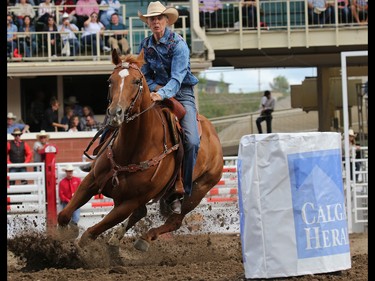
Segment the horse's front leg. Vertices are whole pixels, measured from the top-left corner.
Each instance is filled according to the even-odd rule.
[[[73,212],[84,205],[86,203],[97,193],[97,189],[94,188],[95,184],[93,175],[90,172],[82,181],[80,185],[70,201],[67,205],[58,215],[57,219],[58,225],[62,227],[66,226],[70,222]]]
[[[115,205],[113,209],[103,218],[103,220],[93,226],[88,228],[82,235],[78,243],[79,247],[84,247],[97,238],[102,233],[120,223],[128,218],[133,211],[135,209],[139,207],[137,202],[124,201],[120,203],[122,204]]]
[[[119,246],[120,242],[124,236],[126,232],[136,224],[136,223],[147,215],[147,207],[144,205],[142,205],[132,213],[130,217],[124,222],[119,224],[116,228],[111,237],[108,241],[109,246]]]

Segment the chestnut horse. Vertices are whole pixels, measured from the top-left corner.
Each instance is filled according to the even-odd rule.
[[[176,156],[179,144],[174,142],[166,118],[159,103],[154,103],[150,97],[150,93],[146,80],[141,71],[144,60],[143,51],[138,55],[119,56],[115,50],[112,53],[112,62],[115,67],[109,79],[109,98],[110,102],[107,111],[110,126],[115,129],[115,136],[108,139],[99,152],[93,163],[91,171],[83,180],[70,202],[58,215],[58,223],[60,228],[67,226],[74,211],[82,206],[95,195],[100,193],[113,199],[114,207],[100,222],[90,227],[84,232],[77,244],[82,247],[94,240],[105,231],[120,224],[110,241],[113,245],[118,243],[128,229],[132,227],[148,213],[146,205],[150,202],[157,202],[164,193],[175,173],[175,168],[180,169]],[[181,214],[169,213],[165,223],[159,227],[150,229],[136,242],[135,247],[140,250],[147,251],[151,241],[157,239],[159,235],[179,229],[185,216],[198,205],[212,187],[216,185],[221,178],[223,166],[223,157],[221,144],[215,129],[208,119],[199,114],[200,123],[202,128],[201,141],[196,163],[193,174],[193,188],[191,196],[185,196],[183,201]]]

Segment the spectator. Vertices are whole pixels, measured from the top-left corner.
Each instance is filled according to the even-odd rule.
[[[93,60],[97,60],[97,56],[98,52],[97,47],[97,34],[99,34],[98,39],[99,37],[99,41],[100,51],[107,50],[105,51],[110,51],[110,48],[106,47],[108,49],[104,49],[104,45],[102,36],[105,28],[102,23],[98,20],[98,14],[95,12],[90,15],[90,16],[84,23],[84,31],[81,38],[82,46],[91,47],[93,55],[95,56]]]
[[[244,0],[244,1],[242,4],[242,23],[243,27],[256,27],[257,25],[257,14],[256,1],[248,0]]]
[[[21,133],[25,133],[29,131],[29,125],[21,123],[16,123],[16,121],[17,117],[11,112],[10,111],[7,115],[7,132],[8,134],[12,134],[14,130],[15,129],[17,128],[23,132]]]
[[[51,0],[45,0],[45,1],[39,4],[37,22],[44,24],[48,24],[48,19],[50,16],[55,17],[55,13],[56,9],[54,3],[52,2],[51,4]]]
[[[318,25],[323,25],[327,23],[333,23],[335,22],[334,17],[334,8],[328,4],[326,0],[308,0],[308,10],[309,24]]]
[[[352,156],[352,149],[355,149],[355,158],[360,158],[360,146],[356,144],[356,136],[357,136],[352,129],[350,129],[348,130],[349,142],[349,149],[350,169],[350,179],[353,180],[353,178],[352,163],[355,162],[355,171],[359,171],[360,169],[360,163],[355,161]],[[345,143],[343,138],[342,143],[342,152],[343,160],[345,160]],[[358,179],[358,175],[356,175],[356,182]]]
[[[68,130],[68,126],[69,125],[65,124],[58,123],[58,110],[60,106],[60,104],[58,100],[54,97],[52,97],[50,103],[50,107],[46,109],[46,110],[44,114],[44,118],[42,126],[42,129],[48,132],[62,131],[66,131]]]
[[[30,163],[32,158],[32,152],[28,144],[20,139],[22,132],[19,128],[15,128],[12,133],[14,140],[10,141],[7,142],[7,162],[8,164],[17,163]],[[13,168],[9,168],[9,172],[26,172],[26,167],[11,167]],[[23,184],[27,184],[27,180],[22,180],[21,183]],[[16,181],[10,181],[10,185],[14,185]]]
[[[51,49],[51,55],[55,57],[56,57],[58,53],[59,53],[61,48],[60,41],[60,34],[56,32],[58,31],[57,26],[55,20],[53,16],[48,16],[48,23],[44,26],[43,31],[45,32],[49,32],[50,37]],[[45,33],[43,36],[44,36],[44,44],[47,49],[48,49],[48,34]]]
[[[77,25],[79,29],[83,28],[84,27],[84,23],[90,16],[93,13],[99,14],[99,6],[96,0],[78,0],[76,4],[76,11]]]
[[[74,114],[74,112],[71,106],[66,106],[64,109],[65,113],[63,117],[62,117],[60,122],[61,124],[65,124],[69,125],[70,119]]]
[[[74,115],[70,118],[69,122],[70,120],[69,124],[69,128],[68,132],[76,132],[81,131],[80,122],[80,117],[78,115]]]
[[[275,99],[271,96],[271,92],[267,90],[267,91],[264,92],[264,95],[261,100],[261,111],[260,116],[256,119],[256,123],[259,135],[260,134],[262,134],[262,128],[261,123],[266,120],[267,133],[272,133],[272,118],[273,120],[272,114],[275,104]]]
[[[17,43],[16,44],[17,37],[16,32],[18,32],[18,27],[14,24],[13,23],[12,17],[9,13],[7,16],[7,55],[9,58],[13,56],[17,58],[21,56],[18,54]]]
[[[337,0],[338,8],[338,17],[339,23],[349,23],[351,20],[351,12],[350,7],[349,0]],[[335,8],[334,3],[330,5],[334,8],[333,9]]]
[[[125,25],[121,22],[119,22],[119,17],[117,13],[113,13],[111,16],[111,22],[106,26],[106,30],[114,30],[114,34],[109,37],[108,39],[108,43],[112,50],[116,49],[118,54],[129,54],[131,50],[130,51],[128,40],[124,37],[128,34],[128,30],[124,30],[126,29]],[[121,50],[120,48],[121,45]]]
[[[353,17],[353,21],[354,21],[359,24],[367,24],[368,22],[368,0],[351,0],[351,10]]]
[[[84,129],[84,131],[97,131],[103,126],[98,122],[96,121],[92,115],[88,115],[87,117],[86,115],[86,123]]]
[[[66,175],[59,183],[58,188],[59,192],[59,196],[62,208],[65,208],[70,201],[79,186],[81,182],[81,179],[77,177],[73,176],[74,171],[74,167],[70,164],[66,165],[63,170],[65,171]],[[80,218],[80,209],[78,208],[77,210],[73,212],[72,216],[71,223],[77,226],[78,223]]]
[[[36,163],[45,161],[45,148],[49,143],[49,134],[46,133],[46,131],[42,130],[36,136],[37,140],[34,144],[33,147],[33,161]],[[34,167],[34,171],[38,171],[38,167]]]
[[[64,101],[64,103],[68,106],[69,106],[73,109],[74,115],[83,116],[83,109],[81,105],[79,105],[79,103],[76,97],[77,96],[69,96],[67,100]]]
[[[82,111],[83,111],[83,115],[80,118],[80,128],[85,128],[86,126],[86,117],[88,116],[92,116],[95,121],[96,121],[95,119],[95,115],[91,107],[87,105],[84,105]]]
[[[74,56],[78,55],[79,49],[79,41],[77,38],[76,33],[80,31],[79,30],[77,26],[73,23],[70,23],[69,16],[67,13],[64,13],[62,17],[62,25],[60,25],[58,29],[61,33],[61,38],[65,47],[63,49],[67,48],[65,55],[69,56],[71,54]]]
[[[24,56],[29,57],[33,57],[31,56],[35,55],[37,46],[36,41],[35,28],[31,21],[31,20],[30,16],[25,16],[24,18],[24,22],[23,26],[20,27],[19,31],[21,32],[25,32],[26,34],[21,37],[19,41],[21,51],[23,55]]]
[[[27,4],[27,0],[20,0],[20,3],[16,3],[14,13],[17,18],[17,23],[15,24],[19,27],[23,26],[23,20],[26,15],[30,16],[30,17],[33,21],[36,15],[35,10],[34,10],[32,5],[28,3]]]
[[[44,118],[45,104],[45,95],[43,91],[39,90],[36,93],[36,99],[31,102],[30,109],[30,121],[29,119],[30,126],[30,130],[33,132],[37,132],[41,130],[41,125]]]
[[[123,23],[123,18],[120,16],[119,15],[121,5],[119,1],[120,0],[102,0],[99,7],[101,8],[102,7],[106,9],[100,12],[100,22],[105,26],[109,25],[111,21],[111,18],[112,14],[117,13],[119,18],[120,22]]]
[[[60,20],[59,24],[61,24],[63,23],[62,18],[63,20],[62,16],[67,12],[70,23],[77,25],[77,19],[75,15],[76,13],[75,1],[73,0],[55,0],[55,5],[58,6],[63,6],[63,8],[58,10],[60,10]]]
[[[201,26],[205,26],[209,28],[218,28],[217,24],[220,20],[220,11],[223,7],[223,6],[220,0],[200,0],[200,4],[199,8],[200,14],[200,24]]]

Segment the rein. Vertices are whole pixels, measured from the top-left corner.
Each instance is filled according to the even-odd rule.
[[[106,125],[103,127],[98,131],[90,142],[86,149],[85,148],[84,152],[83,152],[86,157],[91,160],[94,160],[102,154],[107,146],[108,146],[108,144],[102,149],[101,150],[96,156],[92,156],[87,153],[90,148],[96,140],[103,132],[106,128],[111,127],[110,125]],[[111,140],[112,140],[116,137],[118,132],[118,128],[116,128],[116,129],[111,136]]]

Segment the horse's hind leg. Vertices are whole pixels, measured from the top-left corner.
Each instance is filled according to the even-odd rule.
[[[83,179],[80,185],[72,198],[65,208],[58,214],[57,222],[58,220],[58,225],[62,227],[66,226],[70,222],[73,212],[82,206],[90,200],[98,191],[94,188],[94,179],[91,173]]]
[[[211,185],[201,185],[198,187],[193,188],[193,191],[190,197],[185,197],[182,206],[182,210],[181,214],[171,214],[168,218],[164,224],[156,228],[152,228],[146,233],[141,236],[141,238],[136,241],[134,246],[139,250],[143,251],[147,251],[151,242],[151,241],[155,240],[162,234],[170,232],[177,230],[181,227],[184,217],[196,207],[201,201],[211,187]],[[194,183],[198,186],[200,184]]]

